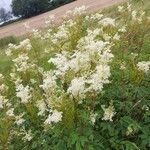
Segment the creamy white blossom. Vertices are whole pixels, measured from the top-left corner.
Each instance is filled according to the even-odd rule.
[[[139,68],[137,69],[146,73],[149,71],[150,67],[150,61],[140,61],[142,62],[138,62],[137,66]]]
[[[57,123],[61,121],[62,121],[62,112],[60,112],[56,110],[52,111],[52,113],[51,115],[50,113],[47,119],[46,119],[44,123],[47,124],[51,125],[53,123]]]
[[[111,74],[110,73],[110,67],[107,65],[98,65],[96,68],[96,72],[92,74],[87,82],[89,84],[90,84],[89,88],[86,90],[91,91],[99,92],[102,91],[104,83],[105,84],[106,84],[110,82],[108,79],[109,78]]]
[[[114,26],[115,27],[116,26],[116,22],[115,19],[109,18],[105,18],[101,20],[100,19],[99,24],[100,24],[104,26],[104,27],[109,26]]]
[[[124,6],[118,6],[118,11],[120,12],[124,12]]]
[[[10,108],[6,113],[6,115],[10,117],[14,117],[15,116],[14,113],[14,108]]]
[[[17,58],[12,61],[15,62],[15,66],[16,66],[18,72],[24,72],[30,68],[30,65],[28,63],[29,58],[27,54],[23,53],[24,54],[20,54]]]
[[[115,109],[112,103],[111,103],[109,107],[107,109],[104,104],[103,106],[102,104],[102,108],[104,112],[104,116],[103,116],[102,120],[109,121],[113,121],[113,119],[112,119],[116,113],[115,110]]]
[[[28,103],[31,98],[31,88],[28,86],[24,86],[21,84],[20,84],[16,86],[16,96],[21,99],[21,102],[24,103]]]
[[[29,131],[24,133],[26,135],[22,138],[24,141],[28,141],[28,142],[32,140],[33,136],[32,131],[30,129]]]
[[[4,78],[3,74],[0,74],[0,80],[1,82]]]
[[[81,99],[84,98],[85,94],[84,96],[85,92],[85,81],[83,77],[79,77],[81,78],[76,78],[71,81],[71,84],[68,89],[67,92],[72,94],[73,97],[77,99]]]
[[[44,101],[45,100],[39,100],[41,101],[37,101],[36,105],[39,111],[38,114],[38,116],[43,116],[45,112],[47,109],[46,105]]]
[[[0,96],[0,109],[4,108],[3,107],[4,101],[3,103],[4,99],[3,101],[4,97],[2,96]]]
[[[69,69],[68,62],[68,61],[65,55],[61,54],[57,54],[55,58],[52,58],[47,62],[52,63],[56,66],[57,70],[55,72],[56,75],[64,75],[67,70]]]
[[[48,72],[44,74],[43,84],[39,86],[46,92],[49,92],[49,90],[55,90],[56,86],[57,86],[56,83],[56,78],[53,73],[54,72]]]
[[[95,113],[92,112],[90,115],[90,119],[93,125],[95,124],[97,115],[99,114]]]
[[[25,114],[22,114],[18,116],[15,116],[15,123],[18,125],[22,125],[25,121],[25,119],[21,117],[25,116],[23,115]]]

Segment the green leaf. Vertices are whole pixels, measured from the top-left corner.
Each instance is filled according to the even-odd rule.
[[[122,141],[124,142],[121,142],[124,146],[125,144],[126,150],[140,150],[135,143],[128,141]]]
[[[56,150],[67,150],[66,146],[64,142],[65,141],[60,140],[56,147]]]
[[[76,150],[83,150],[79,141],[76,143]]]

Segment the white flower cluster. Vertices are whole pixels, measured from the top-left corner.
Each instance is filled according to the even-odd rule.
[[[95,21],[102,19],[102,18],[104,15],[99,13],[95,13],[97,14],[87,15],[85,18],[85,20],[90,21],[94,21],[97,20]]]
[[[34,38],[42,38],[41,32],[37,29],[33,29],[33,34]]]
[[[80,78],[76,78],[71,81],[71,84],[69,88],[68,89],[68,93],[71,93],[73,96],[74,97],[78,99],[82,99],[86,96],[84,95],[85,93],[85,79],[84,81],[83,77],[78,77]]]
[[[114,107],[112,103],[109,104],[111,105],[107,108],[105,108],[105,105],[102,105],[102,108],[104,112],[104,116],[103,116],[102,120],[109,121],[113,121],[113,119],[112,119],[116,113]]]
[[[25,87],[21,84],[20,84],[16,86],[16,96],[21,99],[21,102],[24,103],[28,103],[31,97],[31,88],[28,86]]]
[[[49,93],[50,91],[54,91],[56,88],[57,87],[56,82],[56,77],[55,77],[53,72],[45,72],[43,76],[44,80],[43,78],[43,84],[39,86],[46,92],[44,93]]]
[[[7,56],[13,56],[14,54],[15,58],[14,60],[13,58],[13,62],[15,63],[16,70],[19,72],[24,72],[30,68],[30,67],[34,67],[32,66],[30,66],[29,61],[28,63],[29,58],[28,54],[29,52],[32,48],[32,47],[31,43],[29,39],[26,39],[22,41],[22,43],[21,41],[19,45],[9,44],[8,47],[9,47],[5,52]],[[17,58],[16,59],[16,54],[18,54]]]
[[[115,27],[116,26],[115,21],[115,19],[109,18],[105,18],[101,20],[100,19],[99,24],[100,24],[104,26],[104,27],[109,26],[114,26]]]
[[[143,62],[138,62],[137,67],[139,68],[137,69],[146,73],[149,71],[150,67],[150,61],[141,61]]]
[[[11,44],[11,42],[8,46],[8,48],[5,52],[7,56],[11,56],[13,54],[13,50],[17,50],[30,51],[32,49],[32,45],[31,44],[30,39],[26,39],[22,41],[18,44],[20,45]]]
[[[70,80],[70,85],[67,91],[70,94],[75,98],[78,99],[82,99],[86,97],[86,93],[92,92],[96,92],[97,93],[103,90],[103,84],[105,84],[109,83],[108,77],[109,79],[110,75],[110,68],[108,64],[112,59],[113,58],[113,54],[112,54],[110,49],[112,45],[112,43],[107,41],[107,42],[104,41],[97,38],[97,36],[103,33],[103,29],[97,29],[91,30],[87,29],[87,35],[78,40],[77,48],[78,49],[73,52],[70,53],[66,51],[62,51],[62,53],[56,54],[56,56],[47,62],[52,63],[56,66],[56,70],[54,70],[54,74],[58,77],[64,80],[61,81],[65,83],[65,79],[68,73],[70,72],[75,75],[73,76],[75,77]]]
[[[52,112],[45,121],[44,123],[47,124],[51,125],[53,123],[57,123],[61,121],[62,119],[62,112],[57,112],[59,111],[56,110],[52,111]]]
[[[28,141],[28,142],[32,140],[33,139],[33,135],[31,130],[27,131],[27,133],[24,129],[23,131],[24,137],[22,138],[24,141]]]
[[[38,114],[38,116],[43,116],[45,112],[46,110],[47,112],[47,108],[45,103],[44,100],[41,100],[37,102],[36,105],[39,111]]]
[[[19,54],[19,56],[15,59],[13,61],[15,64],[16,68],[18,72],[24,72],[30,68],[29,64],[28,63],[29,58],[27,54],[23,53],[24,54]]]
[[[96,121],[96,117],[99,115],[97,113],[93,113],[93,111],[90,115],[90,119],[93,125],[94,125]]]

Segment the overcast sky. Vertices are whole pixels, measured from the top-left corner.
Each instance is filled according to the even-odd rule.
[[[2,8],[2,7],[9,11],[10,9],[11,11],[11,9],[10,5],[12,0],[0,0],[0,8]]]

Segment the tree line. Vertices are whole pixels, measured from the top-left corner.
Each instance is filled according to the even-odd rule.
[[[24,18],[26,18],[37,15],[38,14],[45,12],[49,10],[51,10],[57,7],[66,3],[68,3],[72,1],[75,1],[73,0],[13,0],[12,3],[12,11],[15,16],[20,16]]]
[[[39,14],[53,9],[60,6],[70,2],[74,1],[76,0],[12,0],[11,9],[12,7],[12,12],[7,12],[4,8],[0,8],[0,22],[5,22],[11,18],[13,13],[14,17],[15,16],[23,18],[28,18]]]

